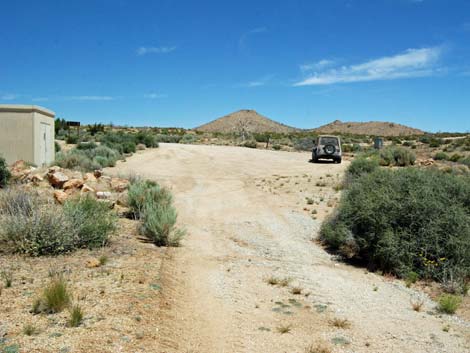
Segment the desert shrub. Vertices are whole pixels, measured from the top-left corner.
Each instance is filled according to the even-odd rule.
[[[61,151],[61,147],[59,143],[57,142],[56,141],[54,145],[55,147],[55,152],[57,153]]]
[[[433,148],[435,148],[439,147],[443,144],[443,140],[439,138],[431,138],[429,142],[429,146]]]
[[[463,158],[459,160],[460,163],[466,165],[468,167],[470,167],[470,155],[469,157]]]
[[[67,169],[72,169],[84,171],[92,171],[97,169],[101,169],[101,165],[96,161],[90,158],[88,154],[84,150],[73,149],[67,152],[60,152],[56,154],[56,159],[54,162],[54,164]]]
[[[256,142],[263,143],[267,143],[270,139],[270,134],[266,133],[254,133],[253,136]]]
[[[77,239],[74,246],[80,248],[85,247],[90,249],[104,246],[108,243],[109,237],[116,228],[117,219],[115,214],[106,203],[103,203],[90,196],[68,200],[64,205],[64,213],[67,218],[72,224],[77,234]]]
[[[364,261],[372,268],[404,276],[411,271],[416,272],[420,277],[431,278],[441,281],[446,272],[452,271],[465,278],[470,275],[470,177],[443,173],[437,170],[424,170],[409,168],[390,170],[374,168],[370,173],[360,173],[358,177],[354,178],[342,196],[338,212],[323,225],[320,237],[333,249],[340,252],[343,246],[348,250],[346,256]]]
[[[0,188],[2,188],[6,186],[11,176],[11,174],[4,158],[0,157]]]
[[[460,296],[449,294],[442,294],[438,299],[438,310],[441,312],[448,314],[454,314],[460,305],[462,300]]]
[[[257,148],[257,144],[256,141],[252,140],[249,140],[245,141],[242,145],[243,147],[252,148]]]
[[[370,173],[379,168],[379,163],[377,159],[375,158],[367,158],[363,156],[354,159],[350,165],[347,172],[348,174],[349,175],[353,177],[357,177],[363,174]]]
[[[405,148],[399,147],[388,147],[380,150],[380,165],[385,166],[408,166],[413,165],[416,159],[414,153]]]
[[[182,137],[179,141],[179,143],[186,144],[190,144],[194,143],[198,141],[198,137],[196,135],[192,134],[186,134],[182,136]]]
[[[158,246],[178,246],[181,239],[184,236],[184,232],[180,229],[176,228],[177,214],[175,209],[171,203],[161,203],[149,198],[144,207],[143,212],[142,223],[140,228],[141,234],[145,236]]]
[[[275,150],[278,151],[281,149],[281,145],[277,144],[275,144],[271,147]]]
[[[136,134],[135,138],[135,142],[138,144],[142,144],[146,146],[148,148],[153,148],[158,147],[158,143],[155,135],[152,134],[148,132],[141,131]]]
[[[95,248],[106,244],[110,235],[115,228],[116,221],[114,213],[107,206],[89,197],[81,199],[67,201],[63,208],[33,193],[14,189],[10,189],[0,194],[0,244],[5,251],[13,253],[23,253],[31,256],[54,255],[69,252],[78,248]]]
[[[449,156],[444,152],[437,152],[433,158],[435,160],[449,160]]]
[[[127,142],[122,143],[121,148],[122,146],[122,152],[128,154],[137,152],[136,151],[136,146],[135,142],[129,141],[125,141]]]
[[[83,142],[79,142],[76,147],[79,150],[91,150],[97,148],[97,144],[96,143],[91,141],[89,142],[85,142],[81,141]]]
[[[77,234],[71,223],[65,216],[60,207],[40,198],[38,195],[17,190],[10,189],[0,194],[0,242],[6,251],[17,253],[22,253],[34,256],[51,254],[52,255],[67,252],[73,249],[77,239]]]
[[[314,144],[313,140],[314,142],[315,137],[305,137],[303,138],[299,138],[294,141],[294,148],[299,151],[311,151],[313,148]]]
[[[157,142],[170,143],[179,143],[182,138],[182,136],[180,135],[171,135],[163,134],[159,134],[156,136],[156,140]]]
[[[64,278],[59,276],[55,276],[51,281],[44,289],[40,297],[34,301],[32,311],[37,314],[38,313],[56,313],[60,312],[69,306],[71,299],[71,295],[69,292],[67,284]]]
[[[66,142],[66,144],[77,144],[78,142],[78,135],[72,134],[71,134],[67,136],[65,140]]]
[[[461,158],[462,160],[463,156],[457,153],[454,154],[448,159],[453,162],[458,162]]]
[[[177,246],[185,231],[176,228],[177,213],[173,206],[171,193],[165,188],[160,187],[157,183],[146,180],[136,180],[130,183],[128,193],[128,199],[129,205],[135,217],[141,220],[140,232],[158,246]]]

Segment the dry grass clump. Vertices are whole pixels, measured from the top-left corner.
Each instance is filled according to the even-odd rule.
[[[454,314],[460,305],[462,300],[460,296],[449,294],[442,294],[438,299],[438,310],[441,312],[448,314]]]
[[[290,325],[281,325],[277,327],[277,331],[282,334],[285,334],[290,332],[292,328],[293,327],[289,324]]]
[[[285,287],[290,283],[291,279],[286,277],[287,278],[280,278],[272,276],[268,278],[267,277],[266,282],[269,284],[274,286]]]
[[[7,271],[5,270],[0,273],[0,277],[2,278],[4,282],[5,288],[9,288],[12,286],[13,278],[13,272],[11,271]]]
[[[319,342],[315,344],[312,344],[305,349],[305,353],[331,353],[333,352],[331,348],[327,343],[323,342]]]
[[[302,288],[298,287],[295,287],[291,288],[291,293],[294,295],[300,295],[302,292]]]
[[[71,295],[68,289],[67,284],[63,277],[54,277],[51,281],[44,289],[40,297],[35,300],[33,304],[32,312],[36,314],[41,313],[56,313],[60,312],[70,305],[71,299]]]
[[[349,320],[347,319],[337,318],[333,318],[331,321],[331,325],[335,327],[343,329],[347,329],[351,327],[351,324]]]
[[[32,336],[35,335],[39,333],[39,329],[35,326],[33,324],[27,323],[29,324],[25,324],[22,331],[24,332],[22,333],[28,336]]]
[[[71,327],[77,327],[82,323],[84,314],[82,308],[78,305],[74,305],[71,310],[70,313],[70,317],[68,321],[68,326]]]
[[[418,312],[422,311],[424,304],[424,299],[422,298],[417,298],[415,299],[411,299],[411,305],[414,311]]]

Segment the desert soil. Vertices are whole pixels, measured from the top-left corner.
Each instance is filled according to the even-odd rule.
[[[316,241],[321,223],[333,210],[340,196],[336,188],[348,164],[310,164],[308,153],[279,152],[232,147],[162,144],[159,149],[139,152],[107,173],[135,174],[158,181],[172,190],[179,213],[179,224],[188,231],[181,247],[168,249],[162,261],[160,277],[160,308],[155,310],[158,352],[289,352],[304,352],[309,345],[324,344],[333,352],[470,352],[470,324],[459,317],[437,314],[434,303],[423,294],[404,285],[402,281],[378,275],[340,262],[324,250]],[[422,312],[413,311],[411,302],[424,301]],[[345,325],[335,324],[335,319],[348,321]],[[280,283],[276,285],[268,284],[269,280],[278,279]],[[149,265],[156,260],[148,258]]]

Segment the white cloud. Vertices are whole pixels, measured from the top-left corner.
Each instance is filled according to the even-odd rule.
[[[294,84],[294,86],[321,85],[326,85],[338,83],[345,83],[360,82],[382,80],[390,80],[404,78],[431,76],[439,71],[435,66],[442,54],[442,48],[438,47],[429,47],[431,48],[409,49],[403,53],[392,56],[380,58],[355,65],[339,67],[316,71],[311,75],[303,80]]]
[[[144,55],[151,53],[160,54],[164,54],[172,52],[172,51],[176,50],[176,46],[166,47],[168,46],[163,46],[161,47],[139,47],[137,50],[137,55],[141,56]]]
[[[150,93],[149,94],[145,94],[144,97],[145,98],[149,99],[153,99],[166,98],[167,96],[166,94]]]
[[[300,70],[303,72],[325,69],[325,68],[333,66],[336,63],[332,60],[326,59],[324,59],[314,63],[300,65]]]
[[[0,96],[0,100],[14,100],[18,98],[19,96],[20,95],[12,94],[4,94]]]
[[[89,101],[110,101],[115,99],[115,97],[109,96],[73,96],[69,97],[66,97],[70,100]]]
[[[273,74],[269,74],[257,80],[251,81],[240,85],[238,86],[245,87],[258,87],[263,86],[267,84],[272,80],[274,76]]]

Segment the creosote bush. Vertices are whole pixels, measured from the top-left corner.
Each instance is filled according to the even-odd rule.
[[[107,206],[94,199],[87,197],[81,200],[73,200],[67,201],[63,208],[46,199],[42,198],[37,194],[15,189],[9,189],[0,193],[0,246],[5,251],[13,253],[23,253],[31,256],[54,255],[69,252],[78,248],[96,248],[106,244],[109,236],[115,228],[115,215]]]
[[[177,213],[174,207],[171,193],[166,189],[160,187],[157,183],[146,180],[136,180],[131,183],[128,192],[128,201],[135,218],[141,220],[140,233],[146,237],[158,246],[178,246],[181,239],[185,235],[185,231],[176,227]]]
[[[0,156],[0,188],[4,188],[7,184],[11,176],[10,172],[6,163],[5,159]]]
[[[321,237],[328,246],[348,258],[362,261],[372,269],[377,269],[404,277],[413,271],[421,278],[430,278],[443,282],[444,277],[450,272],[459,277],[459,283],[464,283],[464,279],[470,277],[470,178],[465,175],[448,174],[436,170],[409,168],[394,170],[374,168],[357,168],[356,161],[351,164],[349,172],[359,175],[350,182],[342,197],[338,211],[322,226]],[[360,161],[359,166],[363,165],[364,161]]]

